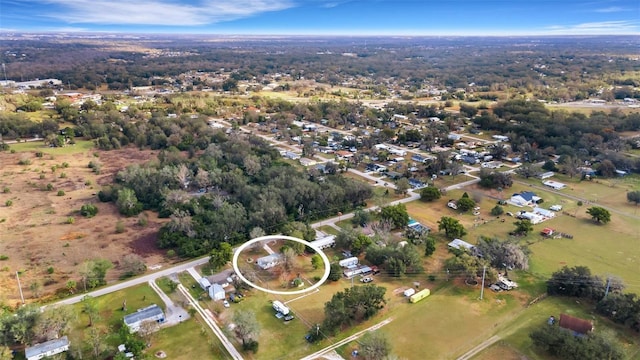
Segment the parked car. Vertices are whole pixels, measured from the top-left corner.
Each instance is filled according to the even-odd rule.
[[[225,308],[229,308],[230,307],[230,303],[226,300],[223,301],[223,305]]]
[[[369,277],[364,277],[359,280],[364,283],[368,283],[373,281],[373,278]]]
[[[498,285],[494,284],[491,284],[489,288],[494,291],[497,292],[503,291],[502,290]]]
[[[293,315],[289,314],[290,315],[286,315],[284,318],[284,321],[288,322],[289,321],[293,320],[295,317]]]

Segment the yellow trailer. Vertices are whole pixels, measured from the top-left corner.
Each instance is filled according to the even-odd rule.
[[[430,290],[428,289],[424,289],[420,291],[409,297],[409,299],[411,303],[416,303],[421,300],[429,296],[430,294]]]

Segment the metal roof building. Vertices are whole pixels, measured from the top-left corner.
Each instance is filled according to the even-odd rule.
[[[67,336],[60,337],[62,338],[52,340],[29,347],[25,348],[25,356],[27,360],[37,360],[41,359],[45,357],[49,357],[63,352],[68,350],[70,344]]]
[[[124,317],[124,322],[129,328],[131,332],[137,332],[140,328],[141,324],[146,321],[155,321],[162,324],[165,320],[165,316],[163,311],[158,305],[154,304],[147,307],[137,310],[135,313],[129,314]]]

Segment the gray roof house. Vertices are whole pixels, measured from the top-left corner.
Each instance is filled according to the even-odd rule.
[[[209,296],[212,300],[224,300],[226,296],[226,294],[224,288],[220,285],[216,283],[214,283],[208,288],[208,292]]]
[[[264,270],[271,268],[275,266],[280,263],[281,259],[281,255],[277,253],[273,253],[273,254],[259,258],[258,258],[256,262],[258,266]]]
[[[139,309],[134,313],[126,315],[124,318],[124,322],[129,328],[132,333],[137,332],[140,328],[141,324],[146,321],[155,321],[162,324],[165,320],[165,315],[162,309],[158,305],[154,304],[147,307]]]
[[[41,359],[45,357],[49,357],[63,352],[68,351],[70,343],[66,335],[60,338],[52,340],[42,343],[34,345],[25,349],[25,356],[27,360],[37,360]]]

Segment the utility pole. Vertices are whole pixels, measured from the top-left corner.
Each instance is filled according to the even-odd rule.
[[[23,294],[19,277],[19,273],[20,272],[16,271],[16,277],[18,284],[21,299],[23,306],[25,303],[25,302]]]
[[[604,297],[606,298],[608,294],[610,287],[610,282],[611,278],[609,276],[607,279],[607,284],[605,293]]]
[[[486,268],[486,266],[483,266],[482,286],[481,289],[480,300],[483,300],[483,296],[485,280]]]

